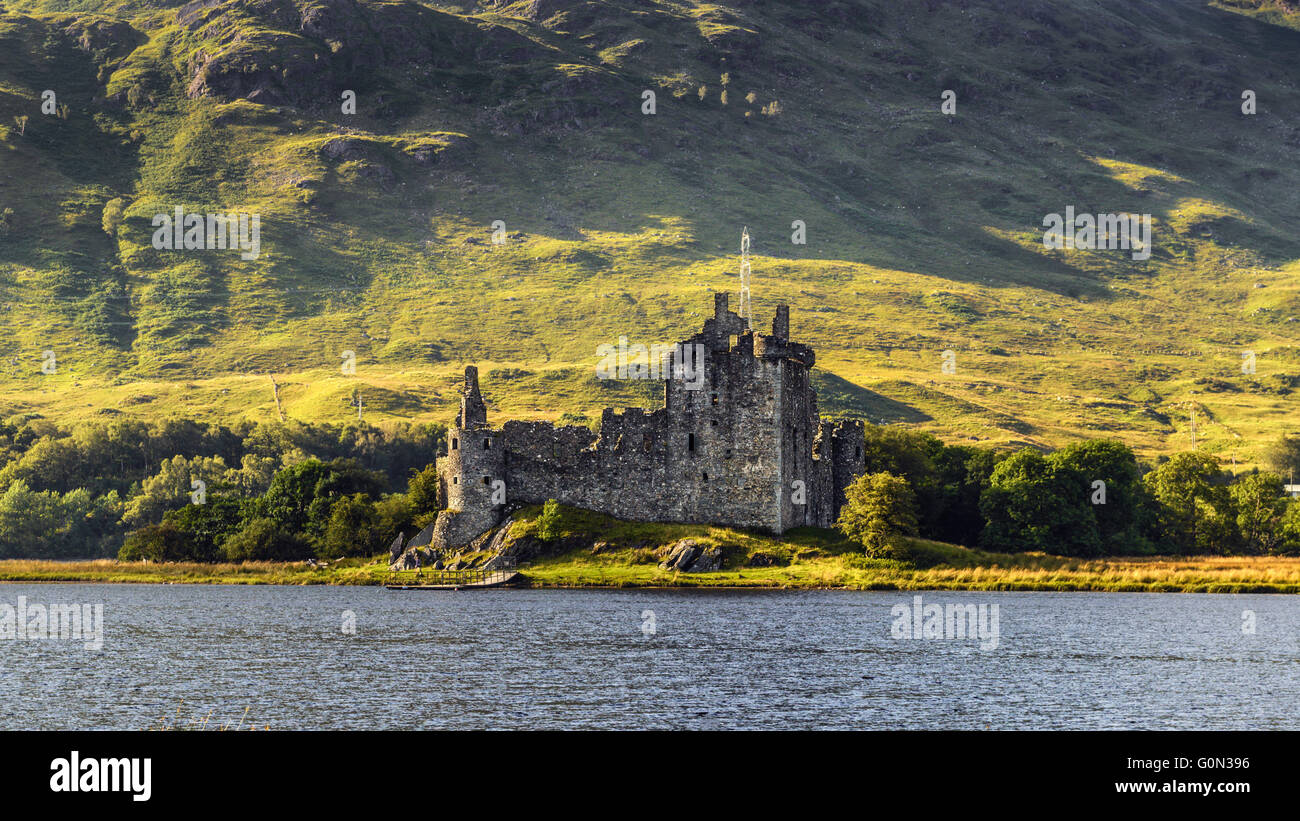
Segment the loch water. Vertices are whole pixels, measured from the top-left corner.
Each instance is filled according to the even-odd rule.
[[[569,590],[393,591],[371,587],[0,584],[0,605],[103,605],[102,648],[89,650],[81,639],[0,639],[0,729],[145,729],[210,717],[208,727],[242,721],[276,729],[646,728],[651,729],[1300,729],[1300,597],[1267,595],[673,590]],[[900,619],[910,621],[915,594],[926,604],[976,606],[997,614],[996,642],[966,637],[900,638]]]

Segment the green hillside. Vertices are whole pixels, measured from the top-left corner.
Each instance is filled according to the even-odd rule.
[[[596,345],[612,341],[671,342],[695,331],[718,289],[737,290],[739,232],[751,230],[755,316],[765,326],[777,301],[792,304],[792,335],[817,349],[823,413],[910,424],[952,440],[1056,446],[1081,437],[1120,437],[1149,457],[1190,447],[1190,409],[1196,409],[1198,441],[1225,460],[1249,465],[1289,426],[1300,381],[1300,169],[1294,161],[1300,142],[1300,34],[1288,4],[1239,0],[1020,0],[706,3],[648,0],[449,3],[334,0],[200,0],[187,4],[128,0],[4,0],[0,35],[0,416],[32,412],[63,421],[116,416],[344,421],[360,391],[366,419],[449,419],[460,369],[477,362],[494,417],[548,418],[655,400],[652,386],[595,380]],[[1046,251],[1042,218],[1070,206],[1083,213],[1151,213],[1155,248],[1147,261],[1120,250]],[[175,209],[260,214],[261,254],[154,250],[152,218]],[[807,244],[791,243],[793,220],[807,224]],[[956,115],[940,112],[943,91],[956,92]],[[66,110],[42,115],[43,90]],[[1242,113],[1244,89],[1256,93],[1256,114]],[[956,374],[940,371],[946,350],[956,352]],[[644,90],[655,92],[656,113],[642,114]],[[1257,373],[1242,373],[1243,352],[1254,351]],[[356,92],[356,114],[341,111],[346,90]],[[342,372],[345,350],[356,353],[355,375]],[[58,372],[42,373],[44,351],[53,351]],[[495,220],[505,223],[506,243],[492,243]]]

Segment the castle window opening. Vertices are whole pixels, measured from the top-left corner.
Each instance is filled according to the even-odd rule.
[[[451,441],[451,449],[454,450],[458,449],[458,439],[454,438]]]
[[[490,439],[486,437],[483,441],[483,450],[490,450]]]
[[[453,484],[458,484],[458,477],[453,477]]]
[[[482,481],[484,485],[486,485],[490,484],[490,477],[488,476],[484,476]]]
[[[709,481],[708,473],[706,472],[702,472],[702,479],[705,483]]]
[[[688,433],[688,450],[694,453],[695,449],[695,437],[694,433]]]
[[[716,420],[711,420],[711,426],[716,427],[718,426],[718,420],[714,419]]]
[[[725,452],[724,458],[730,459],[732,456],[732,449],[728,448]]]
[[[861,456],[861,447],[855,447],[855,458],[860,458]]]
[[[711,404],[716,407],[719,403],[718,395],[714,392],[711,396]]]

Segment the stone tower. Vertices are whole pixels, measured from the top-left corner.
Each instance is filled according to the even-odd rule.
[[[441,546],[463,544],[499,523],[505,500],[505,485],[504,448],[497,439],[497,432],[488,427],[486,407],[479,388],[477,367],[467,365],[462,390],[461,411],[454,425],[447,433],[447,454],[437,475],[446,510],[439,512],[433,535],[434,544]]]
[[[856,478],[866,473],[865,440],[865,432],[862,420],[842,420],[835,423],[831,431],[831,465],[832,479],[828,503],[830,524],[834,524],[846,500],[845,490]]]

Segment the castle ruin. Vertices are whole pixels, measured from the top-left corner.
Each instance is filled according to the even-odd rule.
[[[664,379],[664,404],[653,411],[604,408],[598,433],[584,426],[559,426],[542,422],[508,421],[497,429],[489,425],[475,366],[466,367],[460,414],[448,433],[447,452],[436,468],[445,509],[437,515],[431,539],[436,548],[459,548],[499,524],[507,507],[551,500],[629,520],[727,525],[780,533],[798,526],[830,527],[837,518],[847,485],[865,471],[864,434],[861,421],[822,421],[809,378],[815,360],[812,348],[789,340],[789,307],[778,306],[769,336],[753,332],[745,318],[729,309],[727,293],[715,293],[715,310],[700,332],[682,343],[703,351],[703,380]]]

